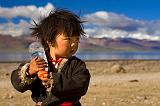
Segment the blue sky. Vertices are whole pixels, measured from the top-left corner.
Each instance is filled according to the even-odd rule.
[[[37,19],[38,21],[38,17],[43,14],[43,15],[48,13],[47,12],[51,9],[58,8],[65,8],[70,10],[78,14],[83,18],[90,20],[85,24],[86,32],[87,32],[89,36],[104,37],[110,37],[114,38],[121,37],[130,37],[132,38],[143,39],[160,40],[160,33],[159,29],[160,25],[160,15],[159,13],[160,9],[159,4],[160,6],[160,0],[0,0],[0,33],[6,34],[10,34],[14,36],[18,36],[22,34],[24,34],[28,32],[28,27],[31,22],[32,19]],[[27,8],[32,8],[32,10],[31,10]],[[8,29],[5,28],[8,27]]]
[[[83,14],[90,13],[98,11],[108,11],[126,15],[126,16],[137,19],[150,20],[158,20],[160,19],[160,15],[159,13],[160,9],[159,4],[160,6],[160,1],[158,0],[0,0],[0,6],[3,7],[10,7],[24,5],[30,5],[43,6],[47,4],[49,2],[53,4],[56,8],[66,8],[75,12],[80,12]]]

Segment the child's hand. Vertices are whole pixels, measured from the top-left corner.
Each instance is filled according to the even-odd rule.
[[[29,70],[29,74],[32,75],[37,74],[40,80],[41,79],[42,80],[42,84],[47,87],[50,87],[50,81],[48,77],[48,73],[45,69],[47,66],[47,64],[44,59],[43,59],[36,57],[32,59],[30,63]]]
[[[31,76],[36,74],[40,71],[45,71],[45,67],[47,67],[47,64],[44,59],[38,58],[40,57],[36,57],[34,58],[30,61],[29,70],[30,71],[28,71]]]

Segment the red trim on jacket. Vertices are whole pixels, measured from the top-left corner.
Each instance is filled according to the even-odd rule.
[[[64,102],[58,106],[75,106],[73,105],[79,102],[79,99],[78,101],[66,102]]]

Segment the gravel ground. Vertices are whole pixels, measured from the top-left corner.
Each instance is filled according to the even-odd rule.
[[[160,64],[159,66],[160,62],[159,60],[108,60],[104,61],[86,61],[87,66],[90,71],[91,75],[91,79],[89,88],[87,94],[83,96],[81,100],[82,106],[160,106],[160,76]],[[10,82],[10,74],[12,70],[16,69],[16,67],[20,64],[18,63],[0,63],[0,70],[1,68],[0,75],[0,90],[0,106],[34,106],[34,102],[31,99],[30,95],[31,95],[30,91],[24,92],[26,93],[21,93],[15,90],[12,86]]]

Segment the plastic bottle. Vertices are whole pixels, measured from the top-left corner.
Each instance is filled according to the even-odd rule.
[[[39,42],[34,42],[30,44],[29,47],[29,53],[31,54],[31,58],[38,57],[39,57],[45,60],[46,63],[48,63],[46,55],[43,47],[41,43]],[[38,76],[41,80],[47,76],[49,79],[48,66],[44,69],[46,70],[40,71],[39,70],[37,74]],[[47,88],[51,87],[50,86],[50,83],[43,81],[42,80],[42,84]]]
[[[34,42],[30,44],[29,47],[29,53],[31,54],[31,58],[38,57],[42,58],[43,59],[48,63],[47,60],[47,58],[43,47],[40,42]]]
[[[43,47],[41,43],[39,42],[34,42],[30,44],[29,47],[29,52],[31,56],[31,58],[38,57],[39,57],[45,60],[46,63],[48,63],[46,55]],[[45,69],[43,73],[47,73],[45,72],[48,71],[48,67],[49,66],[45,67]],[[43,75],[39,75],[42,76],[43,78]]]

